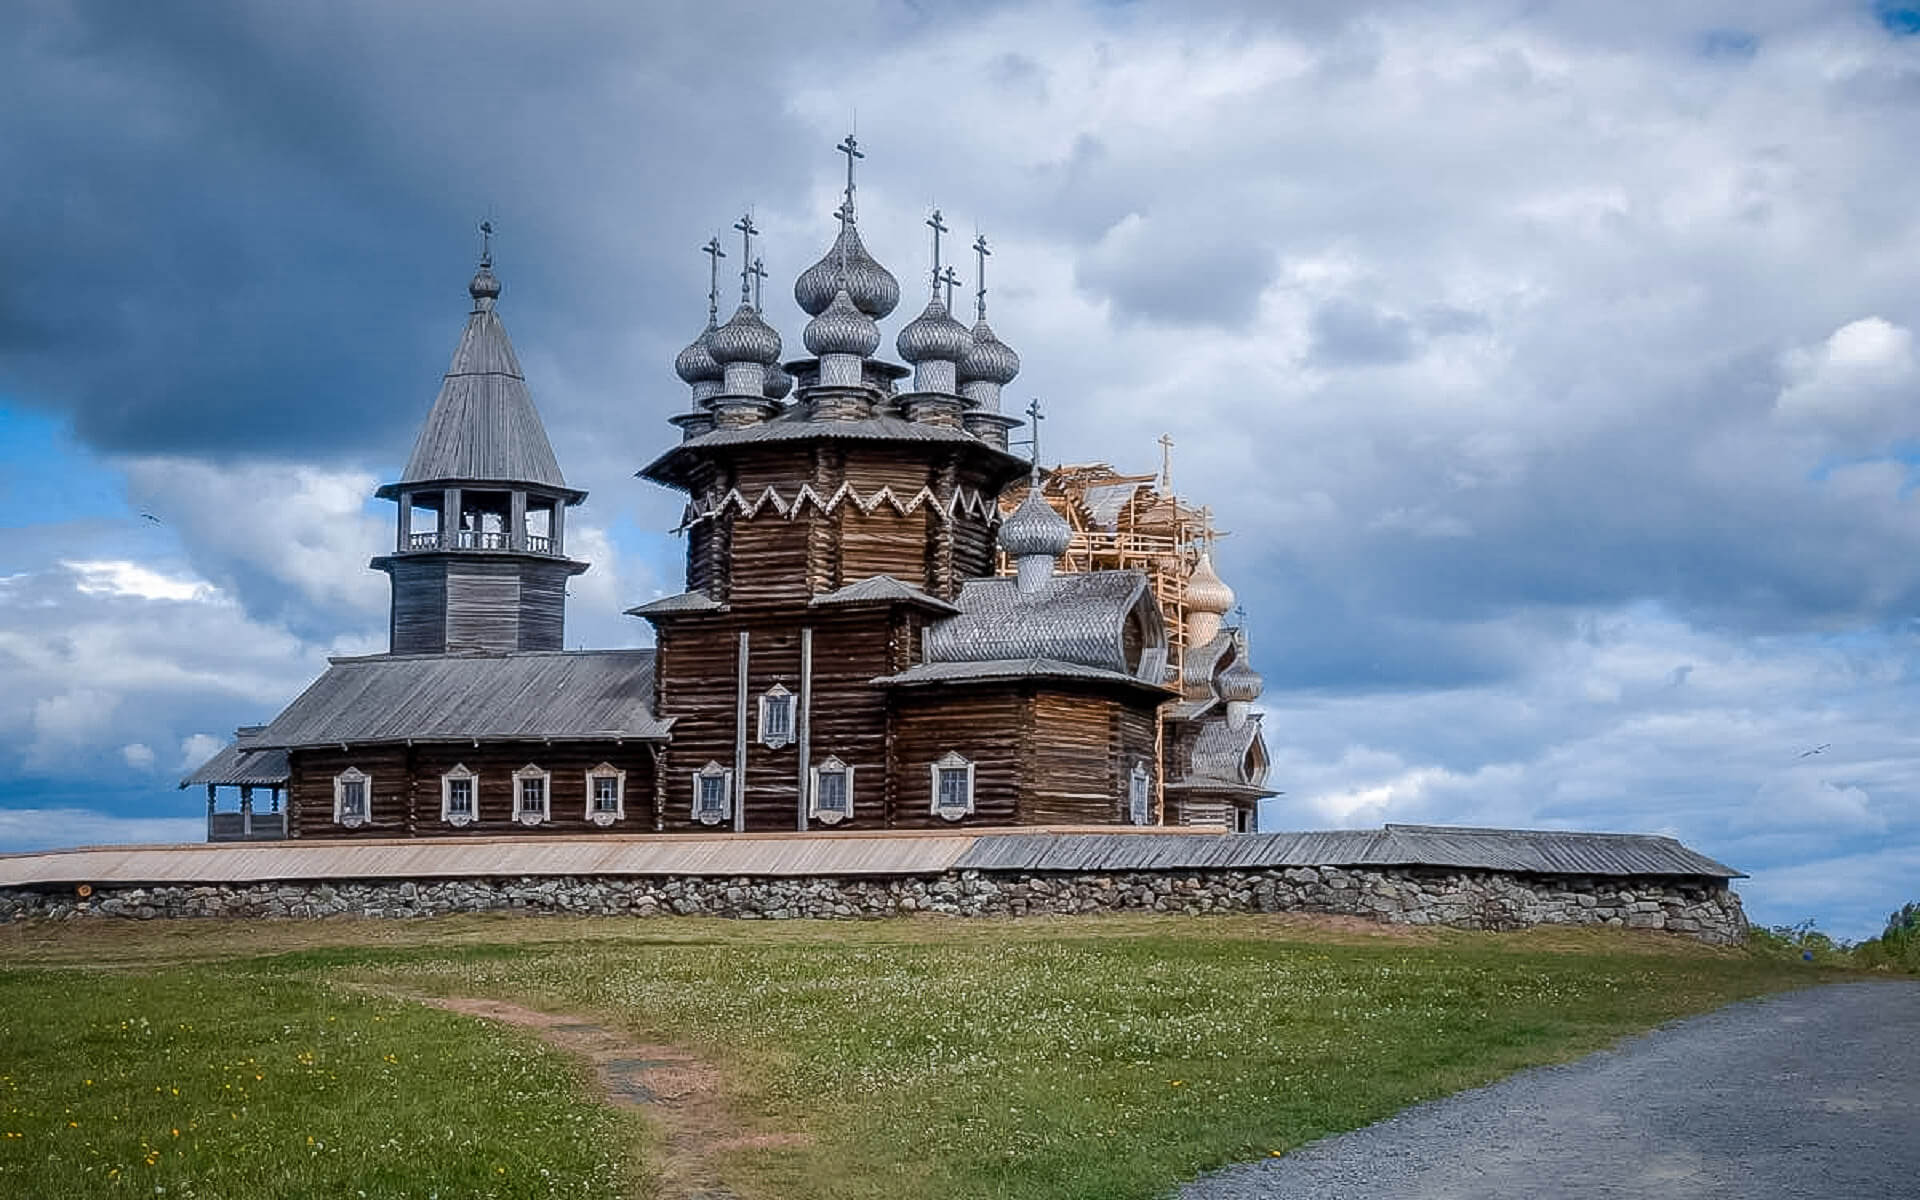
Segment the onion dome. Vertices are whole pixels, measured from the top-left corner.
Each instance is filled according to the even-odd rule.
[[[710,320],[705,330],[675,358],[675,371],[682,380],[690,385],[721,380],[723,376],[723,368],[710,351],[709,340],[717,329]]]
[[[1229,611],[1234,604],[1235,594],[1217,575],[1210,560],[1210,552],[1203,551],[1186,583],[1186,607],[1192,612],[1222,615]]]
[[[958,362],[972,347],[971,337],[967,329],[949,315],[937,296],[930,301],[921,315],[902,329],[896,339],[896,348],[902,359],[914,364],[930,361]]]
[[[501,284],[497,277],[493,275],[489,262],[483,261],[476,274],[470,282],[469,289],[470,296],[477,303],[495,301],[501,293]]]
[[[848,354],[866,358],[880,346],[881,336],[874,319],[855,304],[847,288],[836,288],[831,303],[815,315],[803,331],[803,341],[808,351],[817,356],[832,354]]]
[[[1033,486],[1023,501],[1001,524],[997,538],[1000,548],[1015,559],[1036,556],[1057,559],[1071,546],[1072,532],[1069,524],[1041,495],[1038,486]]]
[[[841,288],[844,262],[844,287],[853,303],[860,311],[877,320],[890,315],[900,300],[898,280],[871,256],[861,242],[855,224],[850,220],[843,220],[841,231],[834,245],[823,258],[801,273],[794,285],[794,299],[809,316],[818,316],[828,308]]]
[[[793,390],[794,378],[778,362],[767,365],[764,372],[764,395],[769,399],[778,400],[783,399]]]
[[[781,338],[749,304],[742,304],[730,320],[707,337],[711,356],[723,366],[733,363],[748,363],[773,364],[779,359]]]
[[[1240,655],[1233,664],[1216,679],[1216,690],[1221,699],[1230,703],[1237,702],[1244,703],[1253,701],[1262,694],[1264,683],[1262,676],[1251,667],[1246,658],[1243,643]]]
[[[1018,355],[1009,347],[999,340],[985,320],[981,318],[972,329],[970,347],[958,362],[958,379],[963,383],[979,381],[1000,385],[1010,382],[1018,373],[1021,365]]]

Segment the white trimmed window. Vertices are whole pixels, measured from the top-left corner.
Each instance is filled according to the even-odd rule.
[[[836,757],[830,757],[811,769],[811,793],[810,816],[830,825],[852,818],[852,794],[854,769]]]
[[[758,698],[759,739],[765,747],[779,749],[794,741],[794,697],[783,685],[777,683]]]
[[[441,819],[446,823],[459,827],[474,823],[478,819],[477,798],[477,775],[460,763],[441,777],[442,804]]]
[[[550,773],[533,764],[529,764],[514,772],[514,819],[524,825],[533,826],[544,822],[549,819]]]
[[[349,828],[355,828],[370,822],[372,778],[355,767],[350,767],[334,777],[334,822]]]
[[[717,825],[729,818],[731,814],[732,771],[711,760],[705,767],[692,775],[692,795],[691,814],[694,819],[703,825]]]
[[[586,772],[586,791],[587,797],[586,818],[599,826],[608,826],[624,817],[624,789],[626,772],[604,762]]]
[[[1128,783],[1129,817],[1133,824],[1144,825],[1151,823],[1151,775],[1144,763],[1136,762],[1129,776]]]
[[[950,751],[930,766],[931,784],[931,809],[935,815],[948,820],[958,820],[974,812],[974,763],[956,753]]]

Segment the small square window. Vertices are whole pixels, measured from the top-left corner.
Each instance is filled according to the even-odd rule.
[[[1151,824],[1151,776],[1144,764],[1136,763],[1128,779],[1129,818],[1134,825]]]
[[[520,823],[531,826],[540,824],[548,819],[549,773],[534,765],[530,764],[515,772],[515,819]]]
[[[357,768],[351,767],[334,777],[334,822],[353,829],[371,822],[371,800],[372,778]]]
[[[943,819],[958,820],[974,812],[974,763],[954,752],[950,752],[930,766],[932,781],[932,811]]]
[[[776,684],[759,698],[759,740],[769,748],[778,749],[791,743],[793,739],[794,698],[783,685]]]
[[[693,793],[692,814],[695,820],[704,825],[718,825],[730,816],[731,802],[732,772],[716,762],[711,762],[704,768],[692,775]]]
[[[599,776],[594,778],[593,807],[597,812],[615,812],[619,807],[619,780],[613,777]]]
[[[829,825],[848,819],[852,816],[852,787],[853,769],[836,757],[830,757],[812,770],[812,796],[811,815]]]
[[[363,781],[354,780],[343,782],[341,794],[341,810],[343,817],[364,817],[366,812],[365,785]]]

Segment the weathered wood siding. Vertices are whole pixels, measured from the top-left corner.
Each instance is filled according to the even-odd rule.
[[[1125,789],[1117,786],[1120,770],[1115,760],[1115,702],[1104,696],[1043,691],[1034,697],[1031,712],[1033,750],[1019,819],[1024,823],[1102,823],[1125,819]]]
[[[517,557],[480,558],[451,555],[397,555],[382,562],[393,583],[389,644],[395,654],[428,654],[472,650],[496,652],[563,649],[566,583],[574,568],[567,561]]]
[[[293,837],[331,838],[421,836],[440,837],[644,832],[653,829],[655,793],[651,751],[645,742],[593,743],[379,746],[296,750],[290,755],[289,826]],[[606,827],[587,819],[587,771],[604,763],[626,772],[623,817]],[[372,777],[371,821],[353,830],[333,822],[333,777],[354,767]],[[549,772],[549,820],[531,827],[514,820],[514,771],[531,764]],[[458,765],[474,771],[478,820],[463,827],[441,820],[441,777]]]
[[[758,699],[777,683],[794,696],[796,738],[801,690],[801,629],[812,627],[814,669],[809,733],[813,766],[833,756],[853,767],[853,817],[834,828],[872,828],[883,824],[886,789],[886,695],[869,681],[897,669],[912,635],[911,622],[880,607],[815,610],[782,608],[718,614],[693,614],[659,620],[656,642],[657,715],[675,720],[664,768],[665,811],[662,829],[690,831],[708,829],[692,818],[694,776],[710,762],[734,769],[738,634],[749,633],[748,736],[745,815],[748,830],[793,830],[799,826],[800,786],[798,740],[776,749],[761,744]]]
[[[891,755],[893,798],[889,825],[898,828],[949,828],[957,824],[1007,825],[1019,821],[1021,769],[1031,731],[1032,698],[1011,685],[940,689],[899,689],[894,696]],[[975,763],[975,812],[959,822],[949,821],[934,815],[931,767],[951,751]]]

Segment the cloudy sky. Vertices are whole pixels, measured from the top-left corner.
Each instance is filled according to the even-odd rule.
[[[397,473],[461,328],[481,217],[495,220],[502,307],[569,479],[593,493],[569,531],[595,567],[574,585],[569,644],[640,645],[648,632],[618,609],[680,587],[676,497],[631,475],[674,437],[664,420],[685,402],[670,359],[704,322],[705,239],[750,205],[765,235],[770,317],[796,348],[802,320],[786,285],[829,244],[842,160],[831,149],[857,115],[867,244],[906,280],[925,265],[925,209],[993,239],[994,325],[1027,364],[1011,395],[1048,403],[1048,456],[1153,470],[1161,432],[1174,435],[1176,483],[1231,530],[1218,558],[1248,609],[1276,767],[1267,828],[1365,826],[1391,820],[1666,832],[1753,875],[1742,887],[1755,918],[1863,937],[1920,888],[1920,217],[1920,7],[1859,0],[1739,0],[1628,7],[1572,2],[933,5],[511,4],[483,0],[165,5],[18,0],[0,19],[0,848],[203,836],[202,799],[173,785],[238,723],[268,719],[334,655],[384,648],[386,581],[364,565],[391,537],[391,513],[370,491]]]

